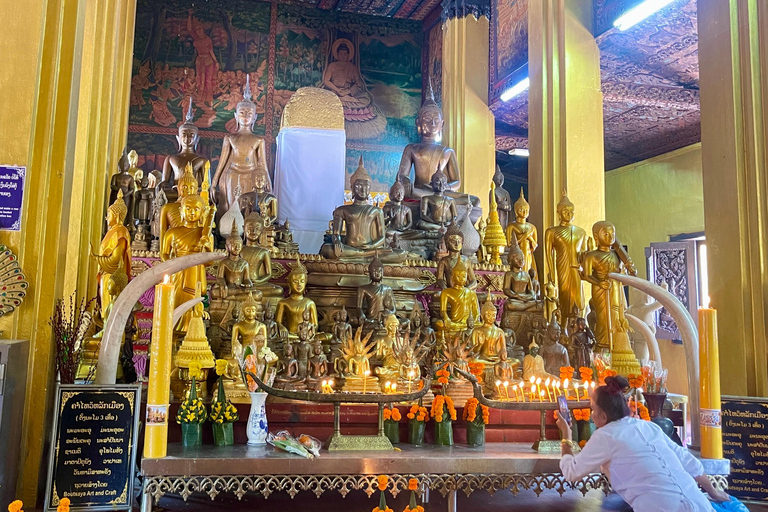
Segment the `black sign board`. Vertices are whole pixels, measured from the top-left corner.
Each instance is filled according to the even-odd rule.
[[[768,501],[768,399],[727,396],[722,396],[722,417],[723,445],[724,458],[731,460],[728,493],[740,499],[751,501]]]
[[[138,429],[138,417],[137,410],[140,406],[140,385],[60,385],[57,389],[56,405],[45,504],[45,511],[56,510],[61,499],[69,497],[71,510],[108,511],[131,510]]]

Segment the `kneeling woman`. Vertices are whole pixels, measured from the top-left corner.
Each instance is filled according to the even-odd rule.
[[[606,377],[606,384],[595,389],[591,397],[591,417],[598,428],[580,453],[573,455],[570,426],[562,416],[558,417],[557,423],[562,435],[562,456],[560,467],[565,479],[575,482],[591,473],[602,471],[608,478],[614,490],[637,512],[710,512],[714,509],[706,496],[698,489],[698,483],[714,501],[729,501],[729,495],[714,488],[704,472],[702,464],[684,448],[676,444],[654,423],[630,417],[630,411],[622,391],[629,385],[624,377]]]

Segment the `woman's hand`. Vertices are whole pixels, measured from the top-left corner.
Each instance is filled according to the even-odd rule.
[[[572,437],[571,428],[564,417],[559,412],[556,422],[561,434],[561,439],[571,439]]]
[[[720,502],[726,502],[730,501],[731,497],[724,491],[718,489],[714,489],[708,493],[710,497],[713,501]]]

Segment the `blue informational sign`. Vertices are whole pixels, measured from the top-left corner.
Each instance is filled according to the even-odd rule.
[[[26,171],[26,167],[10,166],[0,165],[0,230],[19,231],[21,226],[21,215]]]

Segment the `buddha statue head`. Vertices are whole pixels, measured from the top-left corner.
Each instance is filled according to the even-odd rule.
[[[564,190],[560,201],[557,205],[557,211],[560,221],[567,224],[571,222],[574,216],[574,205],[567,196]]]
[[[561,334],[561,328],[554,315],[552,320],[549,324],[547,328],[547,334],[546,339],[548,343],[552,344],[560,340]]]
[[[378,253],[375,253],[374,257],[371,261],[368,267],[369,276],[372,283],[378,283],[382,281],[384,273],[384,265],[378,257]]]
[[[398,204],[402,202],[405,196],[405,189],[402,183],[397,179],[390,189],[389,196],[391,201]]]
[[[241,237],[237,235],[237,222],[233,218],[231,235],[227,238],[226,243],[226,249],[228,254],[236,258],[240,256],[243,246],[243,242]]]
[[[198,191],[198,182],[194,175],[194,171],[191,162],[185,166],[184,173],[178,181],[176,186],[180,197],[182,198],[186,196],[196,195]]]
[[[432,176],[430,182],[434,193],[441,196],[448,187],[448,178],[439,167],[436,172]]]
[[[246,218],[244,222],[244,234],[247,245],[256,246],[263,231],[263,219],[255,212],[251,212]],[[234,234],[237,231],[233,231]]]
[[[128,277],[122,265],[110,276],[107,282],[107,291],[111,297],[116,298],[125,288],[128,284]]]
[[[185,224],[196,226],[201,219],[205,207],[203,199],[198,194],[191,194],[193,195],[184,196],[181,201],[180,213],[181,217]]]
[[[107,211],[106,220],[108,228],[123,224],[128,210],[123,198],[123,194],[122,190],[119,190],[116,199],[113,204],[108,207]]]
[[[496,187],[496,189],[501,189],[505,180],[504,175],[501,170],[499,165],[497,163],[495,173],[493,177],[493,181]]]
[[[273,321],[275,316],[275,312],[273,308],[266,308],[263,314],[264,320],[267,321]]]
[[[484,324],[489,326],[494,324],[496,320],[497,313],[497,309],[489,297],[483,304],[481,311],[481,316]]]
[[[241,312],[242,317],[244,321],[251,322],[255,321],[257,314],[258,305],[257,301],[253,297],[252,292],[249,292],[248,296],[242,305]]]
[[[411,328],[415,331],[413,332],[417,332],[420,330],[422,323],[422,319],[421,315],[417,312],[417,313],[413,315],[413,317],[411,321]]]
[[[254,182],[254,186],[255,190],[259,193],[264,193],[267,189],[267,175],[263,173],[257,173]]]
[[[463,247],[464,236],[460,228],[456,224],[452,224],[446,231],[443,237],[447,250],[453,254],[460,254]]]
[[[514,203],[514,209],[516,217],[519,222],[523,221],[528,218],[530,210],[530,205],[525,199],[522,187],[521,187],[519,199]]]
[[[454,288],[463,288],[466,283],[468,274],[468,270],[462,261],[462,258],[458,258],[456,263],[453,267],[451,271],[451,281]]]
[[[615,227],[610,221],[599,221],[594,224],[592,229],[595,242],[599,248],[605,250],[610,248],[616,242],[615,231]]]
[[[252,96],[250,84],[250,75],[246,73],[246,82],[243,93],[244,99],[237,104],[236,111],[236,118],[238,123],[241,128],[246,128],[251,129],[256,120],[256,105],[252,100]]]
[[[540,347],[539,346],[535,341],[532,341],[529,345],[529,353],[532,357],[536,357],[538,355]]]
[[[505,362],[507,361],[508,357],[507,349],[505,345],[502,345],[498,352],[498,356],[500,361]]]
[[[525,264],[525,257],[523,252],[519,246],[516,236],[513,234],[510,238],[507,253],[508,263],[513,271],[519,271],[523,269]]]
[[[442,131],[444,123],[443,115],[441,110],[434,98],[434,93],[430,82],[428,88],[428,97],[424,102],[418,113],[416,121],[417,130],[422,140],[433,142],[439,142],[442,137]]]
[[[370,193],[371,182],[371,178],[370,176],[364,167],[362,154],[361,153],[358,167],[350,178],[350,184],[354,199],[357,201],[367,201]]]
[[[394,339],[396,337],[399,326],[399,322],[396,316],[391,314],[386,317],[384,324],[385,330],[386,328],[387,335],[390,339]]]
[[[307,269],[301,262],[298,256],[297,257],[295,265],[293,265],[291,270],[287,277],[289,287],[291,294],[303,294],[306,286],[307,276]]]
[[[190,96],[189,101],[188,109],[185,116],[185,122],[179,126],[177,140],[182,151],[186,150],[190,151],[194,149],[199,139],[199,131],[197,127],[193,122],[192,98]]]
[[[136,168],[138,163],[138,158],[139,160],[138,154],[135,150],[131,150],[128,154],[127,156],[128,158],[129,168]]]

